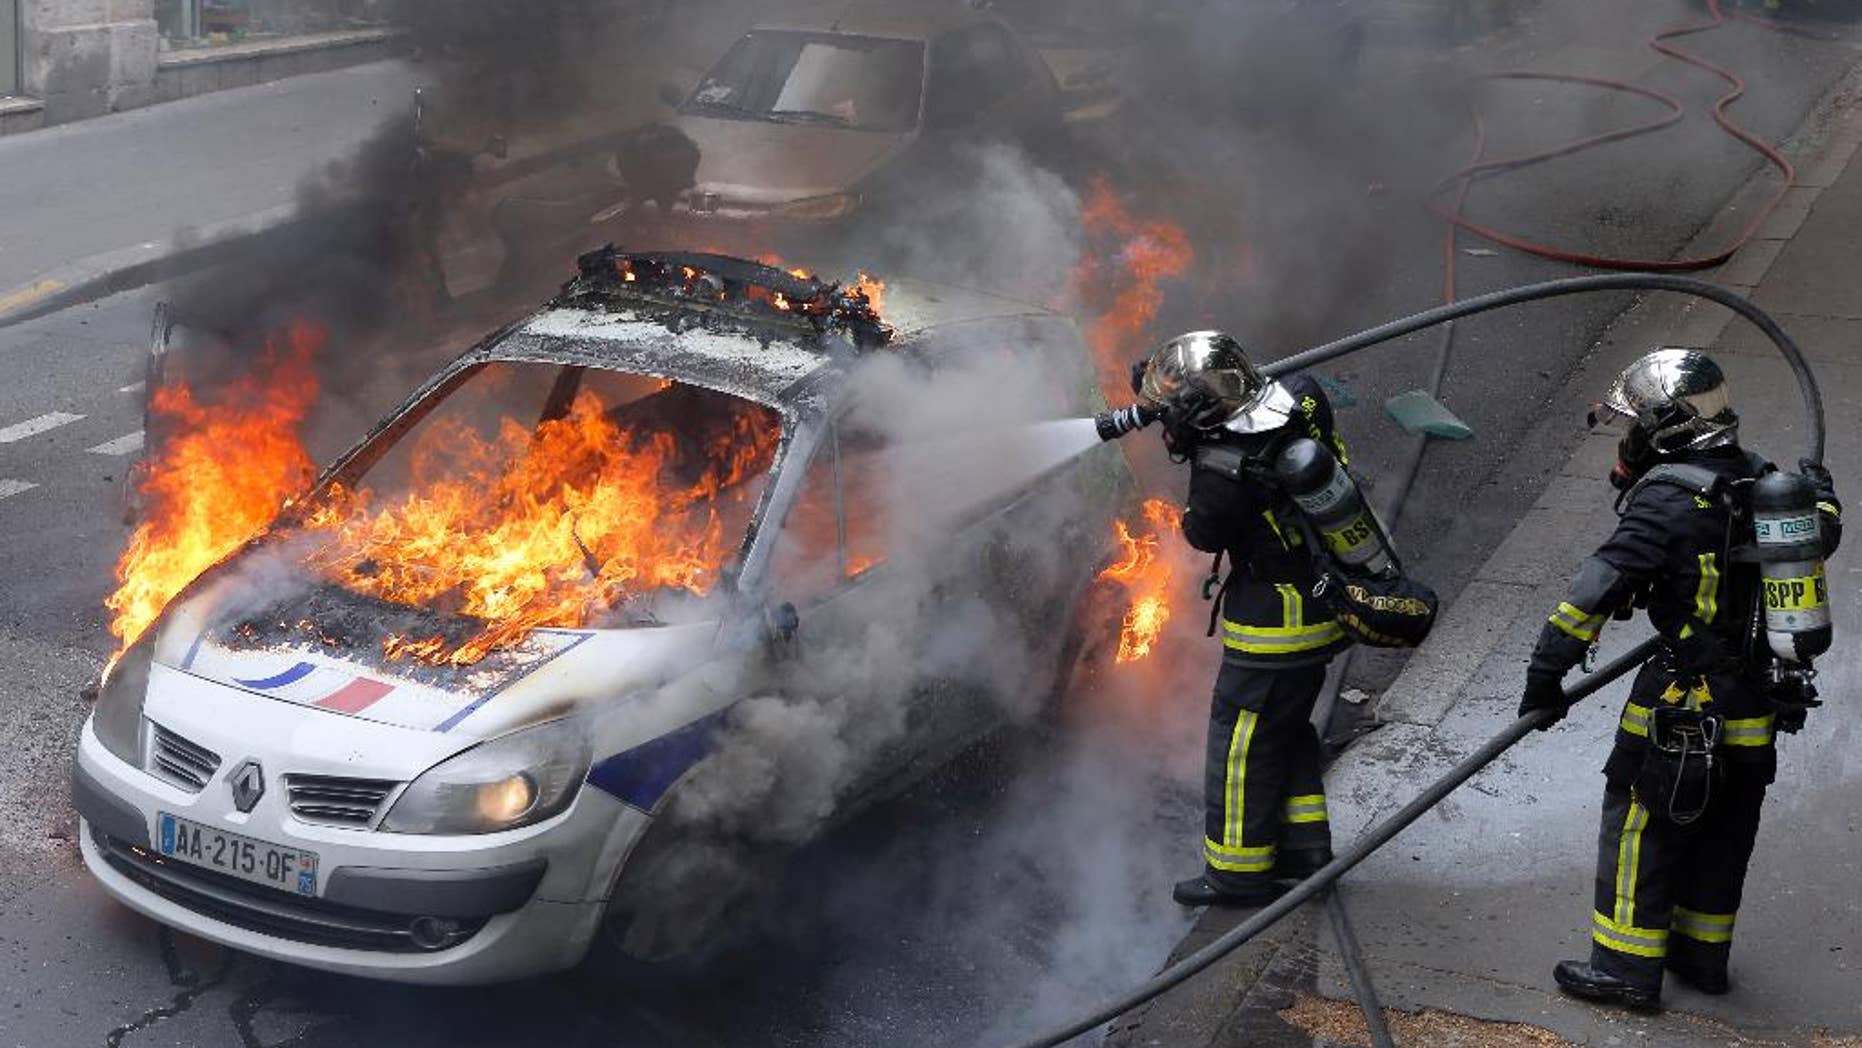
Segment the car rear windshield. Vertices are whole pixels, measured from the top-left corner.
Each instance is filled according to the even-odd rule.
[[[496,363],[474,369],[399,420],[329,483],[301,519],[312,541],[305,558],[327,580],[359,594],[479,620],[513,638],[530,628],[653,623],[666,595],[706,595],[740,554],[778,447],[782,419],[774,410],[751,401],[658,377],[552,364]]]
[[[923,42],[836,34],[772,31],[755,31],[740,39],[697,87],[684,111],[706,116],[828,125],[874,131],[897,132],[910,130],[918,124],[924,71]]]

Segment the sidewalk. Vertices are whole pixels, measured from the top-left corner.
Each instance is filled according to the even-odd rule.
[[[1549,974],[1557,959],[1586,956],[1602,766],[1628,680],[1584,702],[1557,729],[1528,739],[1344,879],[1364,956],[1400,1045],[1765,1045],[1835,1048],[1862,1044],[1862,838],[1855,806],[1862,773],[1850,719],[1862,672],[1853,656],[1862,615],[1862,560],[1846,550],[1829,569],[1840,639],[1819,680],[1827,703],[1801,735],[1782,737],[1780,781],[1772,790],[1740,917],[1731,995],[1711,999],[1669,981],[1666,1014],[1652,1018],[1592,1007],[1557,994]],[[1340,757],[1329,782],[1336,839],[1349,842],[1511,721],[1541,622],[1577,565],[1615,524],[1607,475],[1615,440],[1592,435],[1457,600],[1377,708],[1385,726]],[[1820,155],[1801,167],[1797,186],[1758,240],[1712,279],[1747,292],[1803,344],[1822,384],[1829,434],[1827,461],[1851,503],[1862,497],[1862,359],[1854,348],[1862,339],[1862,104],[1839,110]],[[1321,912],[1310,906],[1283,931],[1126,1021],[1111,1043],[1199,1046],[1369,1044]],[[1611,331],[1581,378],[1593,400],[1620,366],[1658,344],[1708,348],[1728,373],[1746,444],[1789,467],[1803,454],[1802,409],[1794,381],[1762,335],[1710,303],[1683,306],[1667,296],[1648,300]],[[1648,634],[1640,619],[1605,631],[1604,660]],[[1192,935],[1197,945],[1235,924],[1234,915],[1211,914]],[[1555,423],[1581,431],[1581,412]]]
[[[383,120],[404,111],[412,96],[415,74],[401,62],[383,62],[231,90],[0,139],[0,315],[110,268],[156,257],[187,232],[274,221],[289,211],[301,180],[353,152]]]

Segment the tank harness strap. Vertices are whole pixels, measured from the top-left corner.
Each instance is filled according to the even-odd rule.
[[[1722,480],[1721,474],[1699,465],[1680,463],[1664,463],[1651,468],[1618,498],[1616,508],[1620,515],[1642,490],[1654,484],[1666,484],[1679,487],[1699,497],[1710,498],[1718,493]]]
[[[1224,599],[1232,575],[1225,578],[1222,574],[1223,551],[1218,551],[1213,557],[1209,573],[1202,585],[1202,597],[1211,603],[1210,613],[1206,636],[1212,638],[1216,635]]]

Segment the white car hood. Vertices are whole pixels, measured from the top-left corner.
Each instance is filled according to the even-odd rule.
[[[231,641],[220,631],[205,628],[202,597],[171,610],[154,655],[158,664],[240,691],[256,701],[269,700],[405,729],[451,735],[464,740],[487,738],[591,702],[658,687],[706,659],[717,631],[716,623],[617,630],[539,629],[517,646],[469,667],[437,668],[409,659],[391,660],[321,647],[307,637],[304,644],[258,647]]]

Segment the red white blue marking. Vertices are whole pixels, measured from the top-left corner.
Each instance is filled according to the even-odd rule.
[[[508,687],[593,635],[588,632],[537,630],[526,640],[526,646],[537,648],[533,659],[479,688],[445,688],[387,674],[364,672],[355,664],[318,653],[300,652],[241,651],[224,647],[208,636],[195,639],[181,666],[187,672],[271,698],[394,725],[438,732],[448,731]]]

